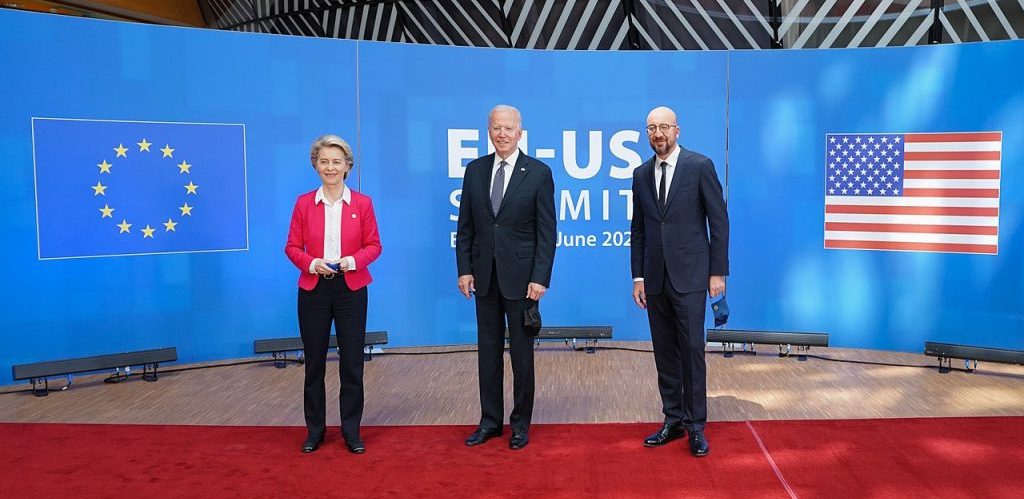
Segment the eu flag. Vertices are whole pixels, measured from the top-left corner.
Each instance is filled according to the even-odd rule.
[[[36,205],[39,259],[49,259],[213,251],[244,250],[248,249],[244,124],[230,124],[120,121],[43,118],[32,118],[35,171]]]

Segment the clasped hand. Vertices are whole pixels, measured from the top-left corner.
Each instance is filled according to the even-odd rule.
[[[330,267],[325,259],[317,259],[314,268],[315,272],[322,275],[331,275],[340,272],[346,272],[348,269],[348,258],[343,258],[337,262],[329,262],[332,263],[337,263],[340,268],[336,271]]]

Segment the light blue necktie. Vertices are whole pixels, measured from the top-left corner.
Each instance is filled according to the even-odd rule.
[[[498,164],[498,169],[494,177],[490,195],[490,199],[493,212],[496,216],[502,201],[504,188],[504,170],[508,163],[503,160]]]

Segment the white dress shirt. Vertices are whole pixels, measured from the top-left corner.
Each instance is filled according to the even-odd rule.
[[[493,166],[489,183],[488,184],[488,189],[491,189],[493,185],[495,176],[497,173],[500,162],[505,160],[506,164],[504,172],[504,183],[502,193],[504,197],[505,190],[506,191],[520,153],[518,147],[508,158],[503,159],[495,152]]]
[[[658,194],[660,185],[661,173],[661,162],[667,162],[666,173],[666,200],[671,186],[676,166],[681,150],[677,144],[673,150],[665,160],[655,157],[654,186],[655,190],[654,190],[656,201]]]
[[[314,259],[310,266],[309,273],[316,273],[315,267],[318,260],[329,262],[337,262],[341,260],[341,225],[343,205],[351,205],[351,191],[345,185],[340,199],[332,203],[325,197],[323,185],[315,193],[315,204],[324,204],[324,238],[323,259]],[[347,256],[348,271],[355,270],[355,262],[353,256]]]

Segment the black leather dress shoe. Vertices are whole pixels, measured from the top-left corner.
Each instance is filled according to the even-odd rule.
[[[514,432],[510,441],[509,448],[513,450],[519,450],[527,446],[529,442],[528,433],[524,432]]]
[[[686,430],[681,425],[675,424],[665,423],[659,431],[649,436],[644,440],[643,445],[647,447],[653,447],[660,446],[677,439],[684,437],[686,434]]]
[[[702,457],[708,455],[709,451],[709,445],[702,431],[695,431],[690,432],[689,441],[689,445],[691,454],[697,457]]]
[[[482,428],[477,428],[465,441],[466,446],[475,446],[483,443],[492,438],[497,437],[502,435],[502,429],[487,430]]]
[[[360,439],[350,441],[346,440],[346,445],[349,451],[354,454],[361,454],[365,453],[366,449],[364,442]]]
[[[302,453],[311,453],[319,449],[319,445],[325,440],[323,436],[315,437],[317,436],[309,436],[303,444],[301,449]]]

